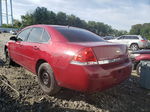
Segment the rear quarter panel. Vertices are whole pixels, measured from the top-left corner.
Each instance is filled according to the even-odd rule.
[[[128,45],[130,48],[131,44],[135,43],[133,44],[138,44],[139,46],[138,42],[139,44],[139,40],[134,39],[136,40],[130,39],[128,41]]]
[[[69,75],[71,74],[67,74],[67,68],[70,64],[70,62],[75,54],[81,49],[83,48],[83,47],[76,45],[72,45],[66,42],[65,43],[57,42],[52,43],[54,42],[51,43],[47,46],[44,45],[42,46],[41,47],[42,50],[39,56],[39,59],[36,60],[42,59],[48,62],[51,66],[55,75],[56,81],[57,79],[58,83],[60,83],[64,82],[67,77],[71,77]],[[35,69],[34,72],[35,74]]]

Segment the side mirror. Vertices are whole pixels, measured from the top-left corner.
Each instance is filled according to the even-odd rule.
[[[9,38],[11,39],[9,40],[17,41],[17,38],[15,36],[13,36]]]

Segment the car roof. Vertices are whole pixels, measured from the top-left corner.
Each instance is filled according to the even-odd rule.
[[[141,36],[139,35],[121,35],[124,36]]]
[[[67,42],[67,39],[64,38],[64,36],[60,34],[59,32],[56,31],[56,29],[54,27],[60,27],[60,28],[64,28],[68,26],[60,26],[60,25],[46,25],[46,24],[37,24],[37,25],[30,25],[30,26],[28,26],[22,29],[23,30],[28,28],[40,27],[48,30],[47,30],[50,34],[51,35],[52,39],[51,39],[52,41],[62,41],[62,42]],[[55,33],[52,33],[52,32],[55,32]],[[55,33],[57,33],[55,34]],[[56,35],[57,35],[57,36]]]
[[[64,42],[68,42],[68,41],[65,37],[65,36],[60,33],[60,31],[59,33],[57,29],[60,28],[64,29],[68,30],[66,29],[77,30],[86,30],[81,28],[69,26],[57,25],[50,25],[42,24],[38,24],[36,25],[32,25],[24,28],[24,29],[29,28],[39,27],[47,29],[47,30],[51,35],[52,38],[53,36],[52,40],[55,41],[60,41],[60,40]],[[57,36],[53,33],[55,32],[57,35]]]
[[[68,29],[66,28],[73,29],[83,29],[81,28],[71,26],[67,25],[69,26],[59,25],[50,25],[42,24],[38,24],[36,25],[32,25],[27,27],[44,27],[57,28],[64,28]]]

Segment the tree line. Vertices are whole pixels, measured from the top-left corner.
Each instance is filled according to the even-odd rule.
[[[102,22],[90,21],[86,21],[79,18],[72,14],[70,15],[65,14],[67,13],[61,12],[56,13],[52,11],[50,11],[44,7],[38,7],[32,12],[28,12],[24,15],[21,16],[21,21],[17,20],[14,20],[14,26],[12,27],[18,28],[22,28],[30,25],[37,24],[43,24],[60,25],[65,25],[77,27],[83,28],[91,31],[101,36],[107,36],[109,35],[114,36],[118,36],[128,34],[140,35],[144,36],[148,38],[150,38],[150,23],[140,24],[134,25],[132,26],[130,31],[129,32],[122,30],[118,30],[114,29],[109,25],[105,24]],[[3,24],[3,27],[11,27],[11,25],[9,25]]]
[[[126,31],[119,31],[114,29],[110,26],[101,22],[90,21],[86,22],[86,21],[79,18],[72,14],[70,15],[65,14],[67,13],[61,12],[56,13],[52,11],[49,11],[47,8],[43,7],[38,7],[34,10],[35,11],[31,13],[27,13],[26,15],[21,16],[22,22],[23,25],[26,26],[36,24],[46,24],[61,25],[65,25],[77,27],[83,28],[91,31],[97,34],[102,36],[111,35],[118,36],[122,34],[127,33]]]
[[[102,23],[104,22],[88,21],[88,22],[79,18],[72,14],[70,15],[65,14],[67,13],[62,12],[54,13],[56,12],[50,11],[44,7],[38,7],[32,12],[28,12],[24,15],[21,16],[21,21],[17,20],[14,20],[14,25],[13,27],[17,28],[24,27],[35,24],[43,24],[60,25],[65,25],[77,27],[83,28],[91,31],[101,36],[111,35],[116,36],[122,35],[128,33],[125,31],[121,31],[114,29],[109,25]],[[13,26],[9,25],[3,24],[3,27],[11,27]]]
[[[150,40],[150,23],[146,23],[142,24],[137,24],[132,26],[130,32],[130,34],[138,35],[142,35],[143,36]]]

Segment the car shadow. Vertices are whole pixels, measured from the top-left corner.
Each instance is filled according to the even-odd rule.
[[[0,67],[3,67],[4,66],[4,62],[1,58],[0,60]]]
[[[6,65],[6,62],[4,60],[0,59],[0,67],[2,67],[6,66],[7,67],[11,67],[11,65]],[[15,64],[12,65],[15,67],[21,67],[21,66],[15,63]]]
[[[145,89],[140,87],[139,82],[139,77],[135,76],[131,76],[129,79],[119,85],[116,86],[107,90],[90,94],[86,93],[77,92],[72,90],[67,89],[63,89],[55,96],[56,98],[74,101],[82,101],[103,110],[107,110],[110,112],[124,112],[128,111],[132,112],[143,111],[150,111],[150,90]]]
[[[3,112],[86,112],[88,111],[80,110],[72,109],[64,108],[57,106],[57,107],[53,105],[53,102],[48,102],[47,100],[43,100],[39,102],[34,102],[36,103],[31,104],[28,102],[23,101],[18,98],[14,98],[7,93],[8,92],[4,90],[6,89],[0,88],[0,109],[1,109],[0,111]]]
[[[62,89],[59,93],[54,96],[48,96],[50,97],[50,101],[46,96],[46,99],[39,102],[35,102],[32,104],[28,103],[30,102],[25,102],[25,100],[21,99],[12,99],[11,96],[6,97],[3,101],[8,101],[8,103],[6,102],[2,102],[1,104],[1,98],[3,98],[3,97],[0,93],[0,109],[7,106],[9,110],[10,109],[13,110],[17,109],[19,111],[23,112],[27,112],[31,110],[34,112],[48,112],[46,111],[53,112],[59,111],[64,112],[68,111],[71,112],[84,112],[86,111],[75,109],[69,109],[68,110],[69,106],[65,106],[65,108],[60,107],[60,105],[54,105],[58,102],[54,103],[52,99],[56,100],[57,99],[62,102],[64,101],[68,103],[71,101],[72,102],[77,102],[77,103],[81,102],[85,104],[86,105],[92,105],[92,107],[96,107],[96,108],[105,112],[105,111],[112,112],[128,112],[126,111],[133,112],[137,112],[141,111],[149,112],[150,110],[150,90],[145,89],[140,87],[139,82],[140,78],[138,76],[134,75],[131,75],[129,79],[122,83],[114,87],[104,91],[93,93],[84,93],[68,89],[62,88]],[[34,91],[34,93],[30,96],[35,97],[34,95],[38,94]],[[2,109],[2,111],[0,112],[8,112],[6,111]],[[32,84],[29,84],[29,86],[33,87]],[[39,91],[39,87],[35,90]],[[7,96],[9,94],[5,93],[3,93]],[[10,102],[12,101],[13,103]]]

